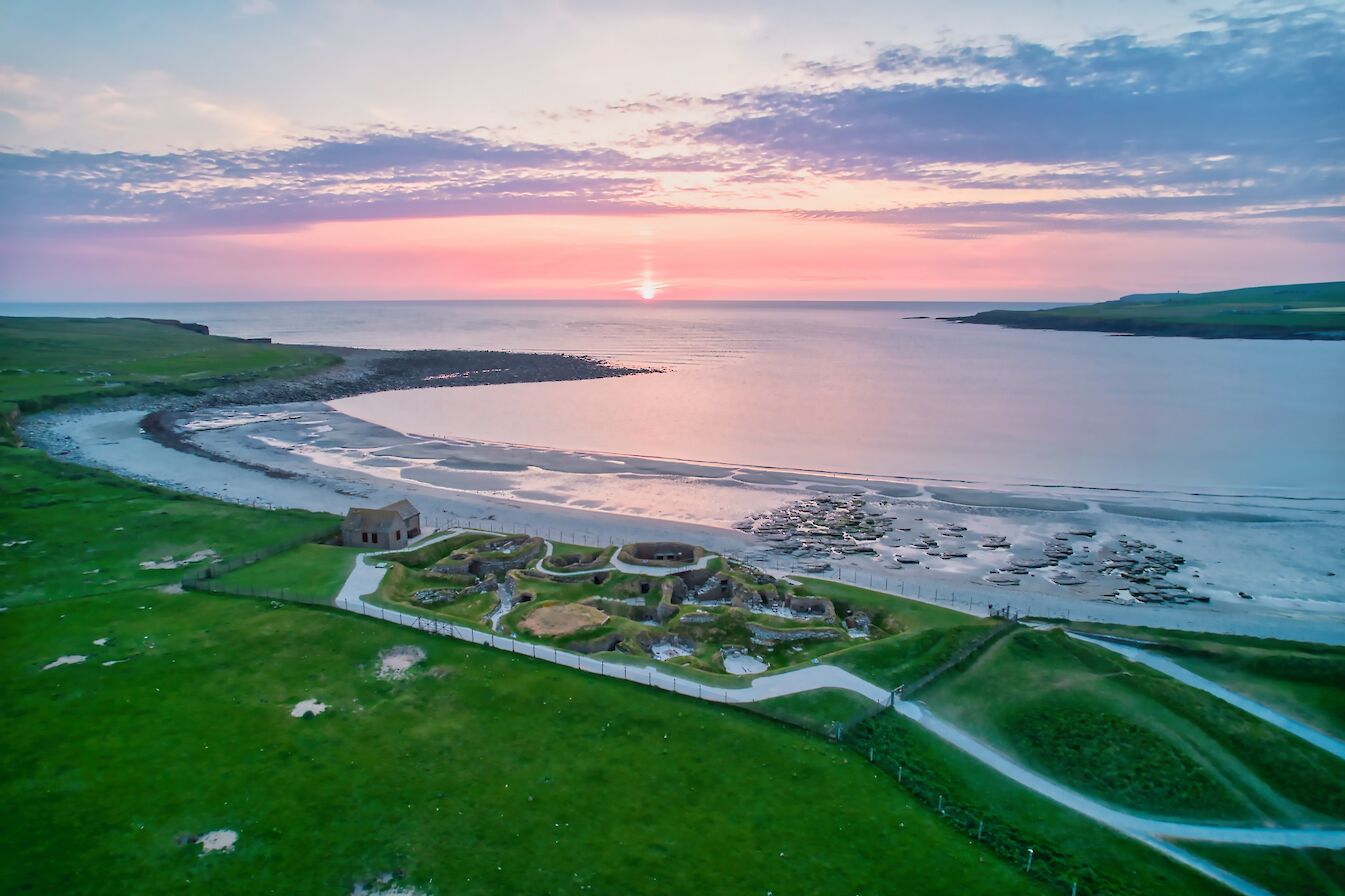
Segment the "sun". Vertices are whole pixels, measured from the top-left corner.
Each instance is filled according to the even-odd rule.
[[[638,294],[642,301],[653,301],[657,296],[659,292],[667,288],[669,284],[655,280],[651,272],[647,268],[640,279],[635,281],[631,289]]]

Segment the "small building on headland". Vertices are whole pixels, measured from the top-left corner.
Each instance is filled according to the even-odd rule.
[[[408,500],[403,499],[379,509],[361,508],[350,508],[341,525],[342,545],[354,547],[375,546],[385,549],[404,548],[410,540],[421,534],[420,513]]]

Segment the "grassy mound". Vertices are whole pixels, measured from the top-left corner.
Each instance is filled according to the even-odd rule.
[[[923,695],[933,710],[1032,767],[1103,801],[1149,814],[1205,820],[1313,824],[1345,817],[1345,763],[1205,693],[1059,632],[1020,629],[981,653],[969,664],[937,680]]]
[[[1014,731],[1019,754],[1033,767],[1044,771],[1057,780],[1083,792],[1105,793],[1114,804],[1143,811],[1163,813],[1198,810],[1215,815],[1238,815],[1243,809],[1214,776],[1180,748],[1149,727],[1116,714],[1100,710],[1094,702],[1061,700],[1020,706],[1005,714],[1003,724]]]
[[[1186,850],[1206,858],[1249,881],[1260,885],[1277,896],[1345,896],[1345,850],[1306,849],[1236,846],[1203,843],[1183,845]]]
[[[1135,627],[1078,624],[1080,630],[1136,639],[1193,671],[1291,717],[1339,737],[1345,737],[1345,648],[1314,644],[1232,636],[1211,635]]]
[[[838,666],[883,687],[892,688],[911,683],[953,657],[968,644],[986,636],[996,623],[950,610],[838,582],[797,576],[809,593],[833,599],[839,612],[848,609],[861,610],[880,620],[887,630],[897,632],[895,636],[857,644],[828,656],[824,661]]]
[[[1026,789],[963,754],[909,720],[891,711],[876,714],[845,731],[845,741],[866,760],[869,756],[910,794],[913,799],[933,809],[941,808],[945,824],[1022,869],[1029,847],[1035,854],[1031,873],[1060,893],[1069,893],[1076,883],[1080,894],[1115,896],[1144,896],[1173,893],[1228,896],[1226,888],[1153,852],[1149,847],[1086,819]]]
[[[491,534],[466,532],[407,551],[397,553],[388,558],[393,562],[409,568],[424,569],[459,550],[494,538]]]

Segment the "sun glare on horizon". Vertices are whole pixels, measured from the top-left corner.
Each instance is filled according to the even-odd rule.
[[[638,283],[633,289],[639,296],[642,301],[653,301],[657,296],[659,292],[667,288],[668,284],[654,280],[650,271],[646,270]]]

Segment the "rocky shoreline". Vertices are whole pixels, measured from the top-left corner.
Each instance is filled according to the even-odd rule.
[[[174,394],[153,396],[156,409],[143,417],[140,424],[147,436],[166,447],[257,470],[275,478],[291,478],[293,473],[222,456],[201,446],[176,424],[183,417],[200,409],[329,401],[369,393],[421,388],[580,380],[662,372],[655,368],[618,367],[588,356],[472,350],[429,350],[397,351],[327,346],[296,346],[316,350],[339,357],[339,363],[294,380],[246,380],[215,387],[193,394]],[[88,404],[90,411],[144,406],[147,396],[139,395]],[[37,428],[28,430],[39,443],[43,442]]]
[[[1204,339],[1248,339],[1338,341],[1345,340],[1345,330],[1284,330],[1234,322],[1220,324],[1118,317],[1087,318],[1043,311],[989,310],[966,316],[938,318],[951,323],[991,325],[1009,328],[1101,333],[1118,336],[1176,336]]]
[[[173,397],[162,410],[193,410],[205,407],[244,406],[332,400],[366,393],[435,387],[578,380],[661,372],[654,368],[620,368],[587,356],[472,350],[429,350],[397,351],[324,346],[296,346],[320,351],[340,357],[340,363],[295,380],[250,380],[211,389],[193,396]]]
[[[1028,542],[1015,547],[1009,536],[974,530],[960,523],[930,519],[927,507],[884,495],[823,495],[799,500],[740,522],[734,527],[763,539],[768,550],[814,575],[831,570],[833,562],[867,554],[883,567],[895,571],[922,566],[933,569],[966,567],[968,557],[986,567],[979,580],[998,587],[1015,587],[1035,576],[1085,599],[1102,599],[1118,603],[1179,604],[1210,603],[1209,595],[1192,593],[1188,586],[1167,579],[1185,564],[1185,556],[1124,534],[1106,535],[1094,542],[1099,530],[1093,527],[1068,526],[1048,537],[1038,532],[1015,540]]]

